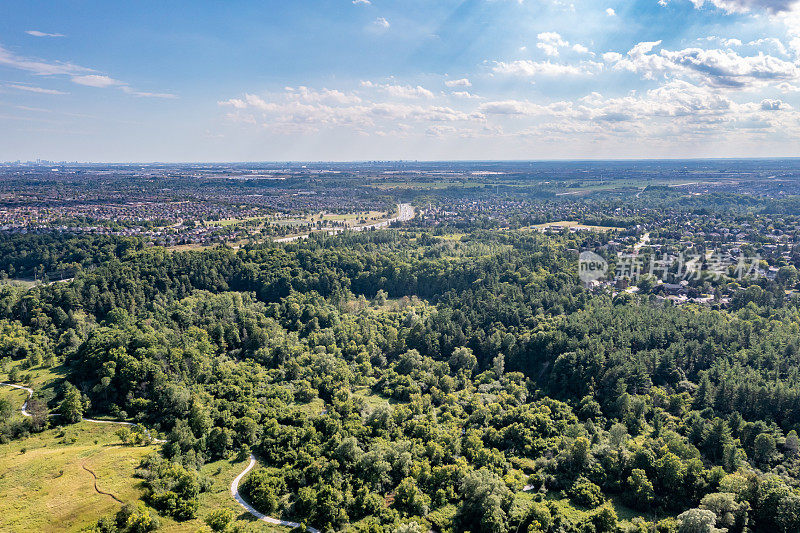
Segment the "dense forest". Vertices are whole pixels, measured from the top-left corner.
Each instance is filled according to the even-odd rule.
[[[64,377],[56,392],[35,394],[30,403],[31,418],[11,420],[8,405],[0,405],[2,439],[12,439],[88,416],[111,416],[133,421],[166,439],[159,453],[146,458],[137,471],[146,488],[144,503],[156,513],[182,520],[198,516],[197,496],[208,487],[198,467],[214,459],[253,452],[261,464],[243,481],[243,494],[263,513],[294,520],[324,531],[614,532],[800,532],[800,309],[797,299],[785,298],[786,280],[740,280],[744,286],[729,307],[670,304],[651,295],[587,291],[578,280],[574,250],[610,237],[593,234],[545,235],[533,232],[474,229],[454,237],[416,228],[314,237],[286,245],[262,244],[182,252],[145,247],[134,239],[116,242],[88,236],[54,240],[36,235],[0,241],[10,251],[0,266],[29,274],[40,265],[74,265],[74,281],[27,288],[0,287],[0,370],[22,383],[29,368],[57,367]],[[100,521],[98,531],[136,531],[125,508],[115,520]]]

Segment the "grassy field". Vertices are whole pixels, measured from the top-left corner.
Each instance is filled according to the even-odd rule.
[[[303,217],[291,218],[278,218],[274,216],[269,216],[247,217],[238,219],[234,218],[206,222],[206,226],[222,227],[226,227],[253,222],[258,222],[260,227],[266,223],[281,226],[287,226],[304,225],[308,223],[325,222],[342,222],[349,226],[360,225],[362,220],[366,220],[367,224],[378,222],[387,218],[385,211],[373,210],[364,212],[358,212],[342,214],[322,213],[310,214]],[[397,216],[396,210],[390,216]]]
[[[591,509],[583,508],[570,503],[569,499],[561,497],[558,493],[550,493],[544,498],[554,503],[565,516],[575,523],[585,520]],[[665,518],[665,516],[654,516],[638,512],[624,505],[619,497],[613,497],[608,500],[611,505],[614,509],[622,525],[627,525],[631,524],[633,519],[638,518],[651,521]],[[534,499],[534,494],[531,492],[520,492],[515,494],[515,501],[523,506],[528,502]]]
[[[89,468],[98,476],[97,485],[102,491],[113,494],[123,502],[132,502],[142,496],[141,480],[134,477],[134,471],[144,456],[158,450],[158,445],[142,447],[122,446],[116,433],[120,426],[83,422],[71,426],[54,428],[41,433],[0,445],[0,531],[21,532],[79,531],[93,525],[101,517],[114,515],[122,505],[111,497],[95,492],[93,476],[84,467]],[[185,533],[210,530],[202,520],[213,510],[223,507],[233,510],[238,520],[249,523],[252,531],[273,533],[290,530],[258,521],[246,512],[230,496],[230,483],[248,465],[248,460],[217,461],[204,466],[201,473],[214,481],[211,490],[200,495],[200,510],[196,519],[179,523],[169,518],[160,517],[161,525],[160,531]],[[38,368],[30,370],[30,384],[34,390],[47,389],[61,376],[57,367],[50,369]],[[18,410],[28,396],[25,391],[0,385],[0,397],[9,399]],[[7,374],[0,374],[0,381],[7,381]]]
[[[0,286],[4,285],[11,286],[17,286],[29,289],[41,284],[41,282],[35,281],[31,279],[5,279],[0,281]]]
[[[93,525],[101,517],[114,515],[122,505],[111,497],[97,493],[94,487],[94,479],[84,466],[98,475],[97,486],[103,491],[113,494],[123,502],[130,502],[142,497],[141,481],[133,476],[135,469],[144,456],[157,450],[157,446],[136,447],[122,446],[115,434],[118,426],[84,423],[62,428],[57,428],[0,446],[0,531],[29,532],[79,531]],[[246,467],[248,460],[217,461],[203,466],[202,473],[214,481],[211,490],[200,495],[200,510],[196,519],[181,523],[161,516],[161,531],[179,533],[211,530],[202,521],[211,511],[224,507],[233,510],[238,520],[249,523],[254,531],[273,533],[290,530],[257,521],[230,497],[230,482]]]
[[[599,232],[603,232],[615,230],[620,230],[625,228],[612,227],[610,226],[603,226],[585,225],[575,221],[558,221],[556,222],[551,222],[532,226],[532,229],[542,231],[553,226],[560,226],[563,228],[571,228]]]
[[[27,392],[23,390],[18,389],[5,386],[0,386],[0,398],[9,400],[16,411],[19,411],[27,397]],[[20,413],[19,416],[23,416]]]
[[[121,447],[115,433],[116,427],[86,423],[81,423],[67,428],[51,429],[37,435],[0,445],[0,519],[0,531],[75,531],[92,524],[102,516],[116,512],[121,505],[109,496],[96,493],[94,486],[94,479],[84,466],[94,471],[98,477],[98,488],[113,494],[123,501],[131,501],[140,497],[139,481],[133,478],[134,469],[144,455],[153,451],[156,447]]]

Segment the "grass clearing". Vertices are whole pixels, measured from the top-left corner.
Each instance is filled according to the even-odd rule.
[[[571,503],[569,499],[564,497],[559,493],[548,493],[543,500],[554,503],[562,514],[575,524],[585,520],[591,511],[591,509],[581,507]],[[657,521],[667,517],[667,515],[659,516],[639,512],[627,506],[622,502],[622,498],[616,495],[608,498],[608,501],[614,509],[621,524],[624,525],[631,524],[633,519],[637,518],[641,518],[648,521]],[[524,508],[534,500],[535,496],[535,492],[519,492],[514,495],[515,506],[520,506]]]
[[[363,401],[366,406],[373,409],[383,405],[390,405],[397,402],[392,399],[388,399],[372,392],[369,387],[365,386],[354,388],[352,394],[353,398],[357,398]]]
[[[97,485],[102,491],[111,493],[124,502],[131,502],[140,498],[143,492],[141,480],[134,477],[134,472],[143,457],[157,450],[157,445],[140,447],[122,446],[115,434],[119,426],[83,423],[65,427],[58,427],[30,437],[0,445],[0,527],[0,531],[27,532],[50,532],[79,531],[91,526],[100,518],[114,515],[122,505],[109,496],[96,493],[93,478],[83,465],[97,474]],[[229,508],[234,511],[237,520],[252,523],[253,531],[271,533],[286,532],[290,529],[260,522],[246,512],[230,495],[230,483],[248,465],[248,460],[218,460],[204,466],[200,472],[214,481],[211,490],[200,495],[200,508],[196,519],[183,522],[160,516],[161,532],[184,533],[210,530],[202,520],[217,508]]]
[[[552,222],[531,226],[531,229],[542,231],[555,226],[563,228],[599,232],[604,232],[616,230],[623,230],[624,228],[605,226],[586,225],[575,221],[555,221],[557,222]]]
[[[41,282],[34,280],[25,278],[21,278],[17,279],[10,278],[6,279],[0,280],[0,286],[6,285],[7,286],[13,286],[22,287],[26,289],[30,289],[36,286],[41,285]]]
[[[98,475],[98,488],[113,494],[123,501],[133,501],[141,496],[140,480],[133,478],[134,469],[145,455],[155,450],[156,446],[138,447],[121,446],[115,432],[118,427],[86,423],[81,423],[65,428],[55,428],[33,436],[0,445],[0,517],[0,531],[76,531],[93,524],[104,515],[116,513],[120,506],[112,497],[95,492],[93,476],[83,468],[84,464]]]

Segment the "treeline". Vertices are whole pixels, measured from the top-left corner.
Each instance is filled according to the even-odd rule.
[[[17,278],[34,278],[43,279],[46,274],[52,279],[74,276],[77,271],[109,261],[114,258],[121,258],[136,250],[140,250],[145,246],[140,239],[93,235],[75,234],[48,231],[40,233],[12,234],[0,232],[0,277]]]
[[[799,385],[797,304],[754,299],[727,311],[663,304],[644,296],[620,298],[591,294],[580,288],[569,249],[592,237],[474,232],[455,242],[417,231],[382,231],[332,237],[318,236],[298,244],[172,253],[158,248],[115,258],[63,285],[0,291],[1,347],[8,367],[41,365],[50,355],[65,363],[67,387],[49,406],[95,415],[106,414],[137,421],[166,436],[161,456],[148,458],[138,472],[145,482],[147,505],[180,521],[199,515],[198,497],[209,485],[196,471],[205,462],[253,450],[262,462],[241,488],[262,512],[303,522],[323,530],[410,531],[691,531],[691,524],[734,531],[800,531]],[[619,520],[620,509],[637,517]]]

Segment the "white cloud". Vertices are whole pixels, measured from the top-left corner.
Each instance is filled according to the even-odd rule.
[[[614,9],[612,8],[607,8],[605,11],[607,16],[614,17],[612,16],[616,16],[616,13]]]
[[[64,37],[64,35],[59,33],[49,33],[43,32],[36,30],[28,30],[24,33],[36,37],[49,37],[51,38]]]
[[[366,88],[383,90],[391,96],[401,98],[433,98],[434,94],[429,90],[418,85],[416,86],[389,84],[379,84],[369,81],[361,81],[361,87]]]
[[[371,1],[369,0],[352,0],[352,3],[355,5],[371,5]]]
[[[17,55],[1,46],[0,47],[0,65],[6,66],[30,72],[36,75],[73,75],[88,72],[91,70],[86,68],[66,62],[49,62],[41,60],[22,57]]]
[[[146,98],[173,99],[177,99],[177,95],[170,93],[158,93],[135,90],[130,87],[126,85],[121,85],[120,89],[127,94],[137,97]]]
[[[65,95],[69,93],[52,89],[48,89],[35,86],[26,85],[20,84],[8,84],[7,86],[11,88],[19,90],[33,93],[53,95]]]
[[[778,13],[790,11],[797,5],[797,0],[690,0],[697,10],[708,4],[729,13],[745,13],[756,10],[764,10],[773,13]],[[659,0],[659,4],[663,6],[668,4],[670,0]]]
[[[154,93],[139,91],[132,88],[126,83],[101,74],[97,74],[95,70],[80,66],[67,62],[56,61],[52,62],[20,56],[0,46],[0,66],[5,66],[28,72],[38,76],[69,76],[71,81],[79,85],[100,88],[117,88],[133,96],[165,98],[174,98],[175,95],[164,93]],[[56,94],[51,92],[48,94]]]
[[[540,75],[547,76],[580,75],[590,75],[602,68],[602,64],[591,62],[582,62],[578,64],[561,64],[553,63],[549,61],[539,62],[528,60],[517,60],[509,62],[495,62],[493,69],[494,73],[514,75],[529,77],[535,77]]]
[[[479,107],[479,112],[491,115],[537,115],[547,113],[547,108],[543,106],[526,101],[511,100],[486,102]]]
[[[713,36],[707,37],[704,39],[698,39],[698,41],[702,41],[715,42],[720,44],[729,48],[734,48],[738,46],[742,46],[742,41],[739,39],[724,39],[721,37],[717,37]]]
[[[448,87],[471,87],[472,85],[468,78],[460,78],[462,79],[450,80],[445,81],[445,85]]]
[[[569,42],[563,39],[560,34],[553,32],[544,32],[537,35],[538,40],[537,47],[541,49],[549,56],[554,57],[559,55],[559,48],[568,46]]]
[[[800,36],[797,36],[792,38],[789,43],[789,47],[793,50],[796,56],[800,56]]]
[[[91,87],[104,88],[125,85],[119,81],[104,75],[93,75],[72,76],[71,81],[77,84]]]
[[[761,109],[765,111],[773,111],[790,108],[791,107],[780,100],[768,99],[764,99],[761,103]]]
[[[378,28],[384,29],[388,29],[390,26],[390,24],[386,18],[382,17],[378,17],[373,23],[374,26]]]
[[[603,139],[615,142],[651,139],[673,143],[729,138],[731,142],[744,142],[769,133],[783,139],[800,138],[800,114],[784,101],[764,98],[741,102],[732,98],[726,89],[672,78],[653,89],[641,93],[633,91],[624,96],[606,96],[595,92],[578,99],[543,102],[521,99],[479,100],[468,93],[442,93],[430,104],[385,99],[392,96],[379,84],[365,81],[359,91],[287,88],[280,92],[258,95],[249,93],[219,102],[230,121],[276,133],[299,135],[326,131],[349,132],[362,136],[434,136],[452,140],[464,138],[540,138],[545,141],[581,142],[582,138],[593,142]]]
[[[471,93],[467,91],[453,91],[452,95],[460,98],[473,99],[480,99],[480,97]]]
[[[785,55],[789,55],[787,49],[781,40],[776,38],[769,37],[765,38],[761,38],[757,40],[751,41],[748,44],[748,46],[753,46],[757,47],[770,46],[777,50],[780,54]]]
[[[332,128],[346,128],[358,131],[397,131],[407,122],[422,124],[433,124],[458,122],[473,123],[482,119],[478,112],[461,110],[449,105],[421,105],[385,100],[371,91],[357,95],[351,92],[331,91],[326,89],[299,91],[290,87],[281,92],[261,96],[247,93],[240,97],[218,102],[220,106],[233,109],[226,115],[231,121],[254,125],[261,125],[272,130],[288,133],[306,133]],[[366,89],[378,89],[392,97],[404,97],[406,89],[423,89],[419,86],[385,85],[362,81],[362,87]],[[326,101],[318,96],[333,92],[339,93],[341,97]],[[399,94],[395,92],[396,87],[404,90]]]
[[[286,87],[286,92],[290,94],[292,98],[301,101],[312,103],[341,104],[356,104],[362,101],[357,95],[345,93],[341,91],[324,88],[320,90],[311,89],[305,86],[300,86],[296,88]]]
[[[797,80],[800,76],[800,68],[797,64],[768,55],[761,52],[754,56],[743,56],[731,50],[692,48],[673,51],[663,49],[656,53],[651,52],[660,45],[661,41],[638,43],[625,55],[614,52],[603,54],[603,59],[615,69],[640,73],[646,78],[653,79],[657,76],[686,76],[711,86],[734,88],[751,88],[764,86],[775,83]]]

